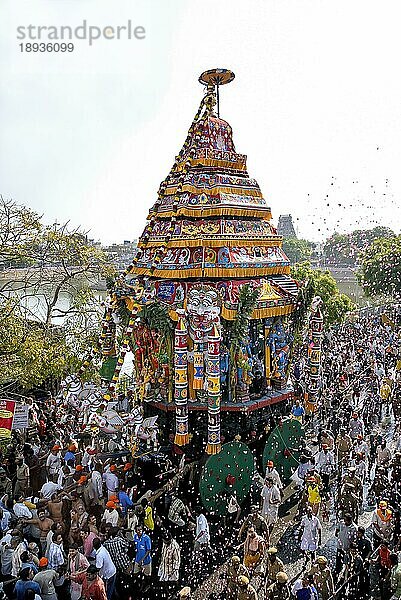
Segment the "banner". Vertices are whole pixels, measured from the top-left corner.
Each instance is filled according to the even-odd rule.
[[[0,439],[8,439],[11,437],[11,433],[13,421],[15,406],[15,402],[8,400],[0,400]]]
[[[12,427],[13,430],[27,429],[29,425],[29,406],[25,404],[16,403],[14,411],[14,417]]]

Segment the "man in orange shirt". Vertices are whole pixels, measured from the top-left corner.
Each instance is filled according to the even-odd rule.
[[[79,583],[82,587],[81,598],[84,600],[107,600],[107,597],[103,580],[98,576],[98,569],[94,565],[90,565],[85,573],[79,573],[75,575],[70,575],[70,580]]]

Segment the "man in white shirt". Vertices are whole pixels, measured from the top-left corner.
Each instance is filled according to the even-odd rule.
[[[281,494],[282,494],[283,486],[281,479],[278,472],[274,466],[274,465],[273,461],[269,460],[267,463],[266,469],[265,478],[269,478],[273,480],[273,484],[279,489]]]
[[[267,477],[261,493],[261,509],[262,515],[265,519],[269,529],[270,535],[276,522],[277,524],[278,516],[278,510],[281,498],[280,492],[277,486],[270,477]]]
[[[103,515],[102,520],[103,521],[107,524],[109,524],[115,527],[118,525],[119,518],[119,514],[113,501],[108,501],[106,504],[106,508]]]
[[[363,453],[365,457],[365,458],[369,456],[369,448],[368,444],[364,439],[363,435],[358,433],[357,438],[355,445],[355,452],[358,453]]]
[[[62,542],[63,542],[61,534],[53,534],[53,540],[50,544],[48,552],[47,551],[48,565],[49,569],[57,570],[58,567],[64,565],[65,561],[64,555],[62,549]]]
[[[16,501],[13,507],[13,509],[14,513],[17,518],[23,518],[32,519],[33,517],[32,513],[24,503],[24,497],[20,494],[16,499]]]
[[[59,445],[54,445],[49,454],[47,458],[46,465],[47,473],[49,480],[55,482],[57,480],[62,464],[61,460],[60,447]]]
[[[355,458],[351,461],[350,466],[355,468],[355,473],[357,477],[361,480],[362,484],[364,484],[367,476],[367,466],[364,453],[357,452]]]
[[[99,568],[99,576],[104,580],[108,600],[111,600],[115,588],[116,568],[107,549],[101,544],[100,538],[95,538],[93,541],[93,547],[95,551],[95,565],[98,570]]]
[[[335,466],[335,462],[334,453],[329,450],[328,444],[322,444],[322,450],[318,452],[315,464],[316,469],[321,477],[323,485],[323,489],[326,494],[329,490],[330,477],[334,470]]]
[[[18,577],[19,572],[22,566],[21,555],[28,549],[28,545],[25,539],[21,539],[21,537],[13,536],[12,539],[11,544],[14,548],[12,559],[12,568],[11,573],[13,577]]]
[[[87,467],[88,471],[92,465],[94,460],[94,456],[96,455],[96,450],[90,447],[87,447],[84,452],[81,462],[82,466]]]
[[[364,425],[363,421],[359,416],[357,412],[353,412],[355,413],[352,413],[352,417],[349,422],[349,426],[348,427],[349,431],[348,433],[352,440],[356,440],[358,435],[364,435]]]
[[[12,571],[12,560],[14,552],[20,542],[19,537],[12,537],[10,533],[7,533],[0,541],[1,572],[3,576],[10,578]]]
[[[303,516],[300,525],[300,529],[299,536],[301,544],[300,545],[301,549],[305,554],[305,567],[310,555],[311,555],[312,561],[316,559],[316,550],[321,544],[322,531],[320,521],[312,512],[312,508],[309,505],[306,510],[306,515]]]
[[[44,499],[50,500],[53,494],[63,489],[60,485],[51,481],[49,481],[43,485],[40,491],[43,496]]]
[[[376,362],[375,363],[374,372],[378,380],[381,380],[385,375],[385,371],[382,365],[381,365]]]
[[[201,512],[201,508],[196,511],[197,516],[196,523],[196,530],[194,546],[194,551],[196,552],[202,549],[208,548],[210,544],[210,539],[209,526],[205,515]]]

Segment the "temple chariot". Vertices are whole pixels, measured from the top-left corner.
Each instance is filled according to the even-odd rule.
[[[282,241],[271,221],[272,214],[256,180],[247,173],[247,156],[236,151],[231,125],[220,116],[220,87],[234,80],[234,73],[224,68],[203,72],[199,79],[205,91],[185,141],[167,177],[161,184],[139,241],[136,255],[121,277],[113,294],[113,302],[125,311],[126,323],[123,343],[118,353],[113,342],[113,319],[108,319],[103,336],[110,341],[103,346],[102,376],[110,380],[106,398],[113,396],[125,354],[130,349],[134,357],[134,373],[139,400],[155,409],[174,414],[174,437],[176,445],[185,446],[190,440],[189,414],[193,411],[207,411],[207,437],[204,448],[209,455],[218,454],[221,448],[221,412],[251,412],[284,400],[291,394],[287,382],[293,338],[292,317],[296,310],[299,287],[290,274],[290,263],[282,248]]]

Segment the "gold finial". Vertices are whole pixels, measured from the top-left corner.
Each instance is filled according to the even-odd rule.
[[[227,69],[220,69],[216,68],[203,72],[199,78],[199,82],[206,86],[207,86],[207,97],[205,102],[209,110],[209,114],[213,114],[213,109],[217,102],[217,110],[218,116],[220,116],[219,103],[219,86],[232,82],[236,75],[231,71]],[[213,106],[211,98],[213,97],[214,101]]]

